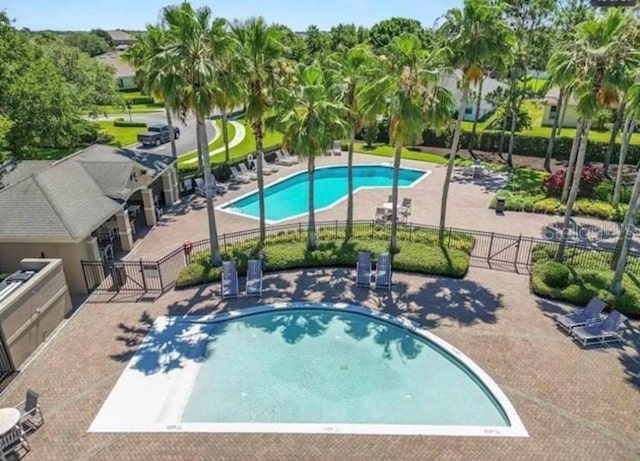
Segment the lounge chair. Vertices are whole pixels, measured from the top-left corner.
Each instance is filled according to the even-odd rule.
[[[287,149],[283,149],[281,152],[283,156],[296,164],[299,163],[299,156],[297,155],[291,155],[291,154]]]
[[[250,259],[248,262],[248,266],[246,284],[246,296],[262,296],[263,273],[262,268],[262,261],[259,259]]]
[[[275,163],[280,165],[287,166],[291,166],[296,164],[299,163],[298,157],[296,156],[285,156],[283,152],[279,150],[276,153],[276,161]]]
[[[363,286],[369,288],[371,284],[371,273],[372,269],[371,258],[371,253],[367,252],[359,252],[358,255],[356,279],[356,286]]]
[[[249,170],[245,164],[241,162],[238,166],[239,169],[241,173],[252,180],[256,180],[258,175],[254,172]]]
[[[598,323],[591,323],[584,326],[574,328],[571,332],[572,336],[576,341],[580,342],[583,347],[593,344],[604,344],[622,341],[620,334],[617,331],[621,325],[627,318],[618,311],[612,311],[604,320]]]
[[[389,290],[391,289],[391,264],[390,257],[389,253],[380,253],[376,265],[375,288],[385,288]]]
[[[20,425],[26,427],[29,429],[35,429],[41,426],[44,422],[44,420],[40,406],[38,402],[39,394],[30,389],[27,390],[25,400],[16,407],[20,412]],[[36,423],[34,420],[37,415],[39,420]]]
[[[586,307],[579,311],[571,314],[560,315],[556,316],[556,324],[568,333],[571,333],[572,328],[583,326],[598,320],[602,312],[606,306],[605,302],[594,296],[589,302]]]
[[[239,170],[232,166],[230,169],[233,180],[237,183],[242,183],[246,184],[251,182],[251,178],[248,176],[244,174]]]
[[[239,294],[238,275],[235,262],[233,261],[223,261],[222,282],[222,299],[237,298]]]
[[[228,184],[223,183],[219,182],[212,174],[211,180],[212,178],[212,186],[216,192],[222,195],[223,194],[227,192],[229,187]]]
[[[262,160],[263,172],[269,171],[270,173],[267,174],[278,172],[279,168],[275,165],[266,161],[266,160],[263,152],[262,156]]]

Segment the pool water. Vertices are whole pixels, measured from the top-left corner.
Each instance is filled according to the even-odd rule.
[[[209,336],[205,361],[201,365],[182,415],[181,422],[254,423],[320,423],[483,426],[502,427],[510,426],[501,406],[479,379],[461,362],[432,342],[401,327],[369,315],[345,311],[301,308],[282,312],[270,311],[212,323],[205,327]]]
[[[306,214],[308,210],[309,189],[308,184],[308,173],[304,171],[272,184],[265,188],[265,212],[267,220],[273,222],[280,221]],[[315,188],[314,207],[316,211],[330,207],[347,197],[347,166],[328,167],[318,168],[315,173]],[[353,169],[354,190],[362,188],[392,187],[393,171],[391,167],[383,165],[355,165]],[[220,209],[256,218],[260,217],[257,191],[222,206]],[[405,168],[401,168],[399,172],[399,187],[410,187],[429,173],[425,171]]]

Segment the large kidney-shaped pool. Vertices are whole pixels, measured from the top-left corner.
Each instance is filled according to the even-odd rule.
[[[409,322],[356,306],[299,303],[258,307],[211,317],[160,318],[142,344],[108,398],[92,425],[91,431],[313,432],[504,436],[527,436],[526,431],[512,406],[495,382],[466,356],[444,341]]]
[[[274,223],[301,216],[308,212],[308,204],[309,192],[307,171],[303,171],[284,178],[265,187],[265,211],[267,222]],[[347,166],[329,166],[316,169],[314,182],[315,186],[314,209],[318,211],[332,207],[346,198],[348,189],[347,184]],[[388,188],[392,187],[393,168],[386,165],[354,165],[353,169],[354,191],[365,188]],[[259,218],[258,192],[255,191],[218,207],[218,209],[237,214],[254,218]],[[399,173],[399,187],[406,188],[411,187],[428,175],[428,171],[406,168],[400,168]]]

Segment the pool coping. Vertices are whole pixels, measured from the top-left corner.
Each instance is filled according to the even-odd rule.
[[[262,305],[203,316],[158,317],[153,325],[167,325],[171,322],[190,324],[189,334],[198,333],[205,325],[277,310],[291,310],[310,309],[343,311],[370,316],[403,328],[433,343],[467,368],[482,384],[501,408],[509,422],[510,426],[402,425],[395,424],[291,423],[185,423],[180,420],[193,387],[175,383],[188,384],[186,378],[190,378],[193,385],[201,364],[192,362],[173,374],[159,373],[153,376],[155,386],[145,385],[144,399],[151,408],[145,414],[151,416],[144,418],[140,410],[134,419],[127,415],[121,415],[114,405],[126,405],[126,401],[140,403],[129,393],[130,389],[117,389],[128,380],[126,371],[132,367],[136,354],[129,362],[90,426],[87,432],[194,432],[217,433],[300,433],[345,434],[410,435],[489,437],[529,437],[528,433],[511,402],[494,380],[467,356],[449,343],[424,329],[420,324],[405,318],[395,316],[361,306],[342,303],[285,302]],[[141,345],[148,341],[148,334]]]
[[[215,207],[216,210],[238,216],[247,218],[258,221],[260,216],[254,216],[224,208],[258,192],[257,190],[253,190],[240,196],[225,202]],[[410,189],[416,186],[430,175],[432,171],[413,167],[401,166],[401,169],[416,171],[424,173],[421,177],[417,179],[409,186],[399,186],[399,189]],[[274,186],[295,176],[304,174],[308,171],[305,169],[294,172],[279,179],[265,186],[265,190],[270,187]],[[308,215],[308,211],[287,218],[276,220],[265,219],[266,223],[272,225],[281,223]],[[331,209],[348,198],[348,194],[342,198],[322,208],[315,210],[316,213]],[[381,163],[366,163],[353,165],[354,167],[367,166],[383,166],[393,169],[392,162],[383,162]],[[362,190],[375,189],[390,189],[391,186],[362,186],[354,190],[354,195]],[[347,165],[340,164],[336,165],[329,165],[316,168],[316,171],[325,169],[336,168],[345,168]]]

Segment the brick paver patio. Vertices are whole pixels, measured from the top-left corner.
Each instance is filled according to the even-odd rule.
[[[551,316],[567,307],[537,299],[529,293],[528,277],[474,268],[465,280],[399,275],[392,295],[376,293],[352,286],[352,271],[327,269],[267,275],[264,303],[287,300],[340,301],[362,304],[416,320],[467,354],[495,379],[511,400],[531,435],[526,439],[328,435],[250,434],[92,434],[87,429],[155,317],[159,315],[201,314],[256,304],[242,299],[228,303],[220,302],[218,284],[171,292],[155,300],[137,300],[123,295],[109,303],[96,301],[85,303],[0,398],[2,405],[18,403],[28,387],[39,390],[46,422],[30,439],[32,450],[26,460],[157,460],[174,459],[257,460],[404,459],[424,460],[457,459],[557,460],[561,459],[636,460],[640,455],[640,417],[639,359],[640,339],[637,322],[626,334],[626,346],[584,351],[554,327]]]
[[[340,459],[385,460],[407,459],[424,460],[495,459],[518,460],[598,459],[633,460],[640,459],[640,324],[630,321],[623,346],[584,351],[554,327],[553,315],[571,308],[531,296],[527,276],[475,268],[462,280],[397,274],[393,295],[371,292],[353,287],[351,270],[310,270],[267,275],[263,303],[292,300],[351,302],[414,319],[471,357],[502,387],[520,415],[531,437],[525,439],[273,434],[91,434],[87,429],[156,316],[209,313],[256,304],[241,299],[228,304],[220,301],[218,284],[170,292],[156,299],[122,295],[110,300],[96,296],[82,305],[68,322],[57,331],[0,398],[0,405],[12,405],[21,401],[28,387],[40,392],[46,424],[29,437],[32,449],[26,460],[197,460],[323,460]],[[561,218],[515,212],[498,217],[487,206],[501,178],[481,182],[457,182],[452,185],[449,204],[448,226],[540,237]],[[201,199],[192,198],[171,209],[156,228],[151,229],[129,257],[155,259],[178,247],[183,241],[207,238],[206,213]],[[401,191],[401,197],[413,197],[413,222],[437,225],[444,167],[406,160],[405,165],[432,170],[432,175],[413,189]],[[388,189],[362,191],[356,196],[355,219],[372,219],[375,207],[386,201]],[[219,233],[255,228],[257,221],[217,212]],[[317,220],[343,220],[347,209],[344,202],[317,215]],[[578,218],[577,224],[615,229],[615,224]],[[381,163],[389,159],[358,154],[356,163]],[[255,189],[255,183],[228,193],[225,201]],[[268,177],[267,183],[305,167],[301,165]],[[321,163],[344,163],[345,158],[323,158]]]

